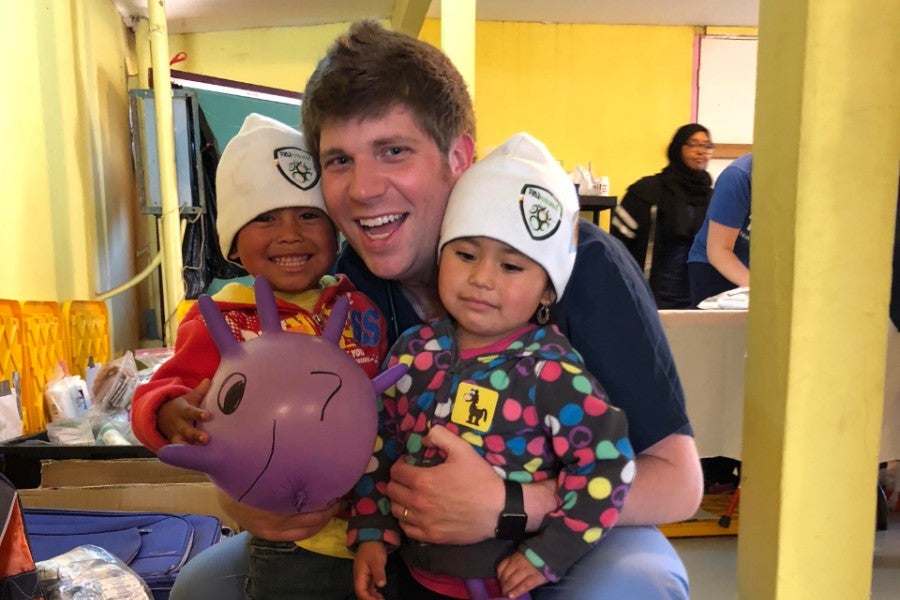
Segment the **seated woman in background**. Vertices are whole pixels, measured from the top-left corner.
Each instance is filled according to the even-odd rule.
[[[731,162],[719,175],[706,219],[691,248],[688,259],[689,263],[690,288],[692,305],[696,306],[705,299],[738,287],[749,287],[750,276],[751,187],[752,154],[747,154]]]
[[[660,173],[642,178],[629,187],[621,204],[617,206],[611,220],[611,233],[622,241],[648,277],[650,286],[659,309],[692,308],[687,267],[687,257],[695,235],[703,224],[712,191],[712,178],[706,170],[713,148],[708,130],[701,125],[693,123],[682,126],[676,131],[667,151],[669,163]]]

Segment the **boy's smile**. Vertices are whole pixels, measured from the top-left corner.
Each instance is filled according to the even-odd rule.
[[[263,275],[275,290],[288,293],[297,293],[318,287],[319,279],[329,272],[336,258],[337,246],[335,228],[322,210],[306,207],[290,207],[267,212],[257,217],[242,228],[236,238],[236,249],[231,258],[237,258],[252,276]]]

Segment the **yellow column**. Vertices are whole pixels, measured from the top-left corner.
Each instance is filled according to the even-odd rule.
[[[464,78],[474,102],[475,94],[475,14],[476,0],[454,0],[453,2],[445,1],[441,3],[441,45],[443,50],[451,59]]]
[[[900,148],[900,3],[877,0],[761,0],[753,181],[752,298],[749,320],[747,378],[743,442],[744,467],[738,561],[738,585],[741,598],[836,599],[868,597],[871,583],[876,481],[885,366],[885,332]]]
[[[177,328],[176,308],[184,295],[184,284],[182,276],[182,265],[180,215],[178,203],[174,142],[174,132],[171,83],[168,60],[168,38],[165,7],[165,0],[156,0],[148,3],[149,31],[153,72],[154,100],[156,119],[160,176],[161,206],[161,246],[163,257],[164,326],[167,345],[174,345]]]

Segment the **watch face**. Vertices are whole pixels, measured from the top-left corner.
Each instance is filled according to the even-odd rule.
[[[496,538],[511,540],[518,540],[524,537],[528,517],[524,514],[514,514],[506,513],[500,516],[496,533]]]

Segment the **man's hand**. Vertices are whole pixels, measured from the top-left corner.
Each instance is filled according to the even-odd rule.
[[[262,510],[237,502],[223,492],[218,491],[220,505],[241,527],[257,537],[272,541],[295,541],[309,538],[321,531],[329,521],[343,509],[347,508],[346,501],[343,500],[321,510],[307,513],[276,513]]]
[[[210,383],[209,379],[204,379],[198,386],[184,395],[167,401],[161,405],[157,414],[157,428],[171,443],[204,444],[208,443],[209,438],[208,434],[194,426],[196,422],[209,420],[210,416],[208,412],[198,408],[209,387]]]
[[[423,542],[446,544],[472,544],[493,536],[499,514],[504,504],[505,494],[503,482],[493,469],[467,442],[441,426],[434,426],[423,440],[423,445],[436,448],[446,457],[443,463],[432,467],[420,467],[407,464],[404,460],[397,461],[391,469],[391,479],[385,491],[392,501],[392,511],[406,535]]]

